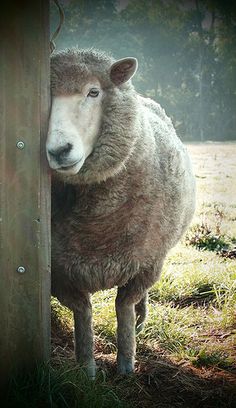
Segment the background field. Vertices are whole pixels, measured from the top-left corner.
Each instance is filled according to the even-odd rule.
[[[116,59],[131,56],[137,57],[139,62],[139,69],[133,80],[136,90],[142,94],[151,97],[161,105],[172,119],[178,134],[182,140],[200,141],[213,140],[217,141],[226,140],[235,140],[236,112],[236,9],[235,1],[207,0],[118,0],[61,0],[65,14],[65,21],[62,27],[60,35],[56,40],[57,49],[61,49],[77,45],[81,48],[87,48],[94,47],[113,54]],[[51,24],[52,34],[56,29],[58,22],[58,12],[56,7],[51,6]]]
[[[95,354],[99,369],[96,381],[91,383],[75,363],[73,348],[73,324],[71,312],[60,305],[56,299],[52,299],[52,359],[47,366],[39,367],[34,376],[24,378],[15,382],[9,392],[13,403],[5,406],[44,407],[82,407],[99,408],[112,407],[205,408],[236,408],[236,402],[236,237],[236,144],[216,143],[188,145],[193,164],[197,182],[197,209],[191,225],[183,239],[171,252],[166,260],[161,278],[150,291],[149,306],[149,314],[145,328],[137,337],[137,351],[136,374],[125,377],[116,376],[116,323],[114,305],[115,289],[97,293],[93,297],[93,304],[95,339]]]

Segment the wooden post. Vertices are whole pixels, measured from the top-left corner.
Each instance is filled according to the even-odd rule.
[[[0,22],[0,378],[1,384],[9,379],[13,372],[32,368],[35,363],[49,359],[50,321],[50,188],[48,168],[45,157],[45,141],[47,129],[49,106],[49,0],[20,1],[12,0],[1,5]]]

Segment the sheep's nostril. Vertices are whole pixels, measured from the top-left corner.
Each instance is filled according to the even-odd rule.
[[[69,143],[66,144],[66,145],[59,147],[61,148],[53,149],[48,149],[48,154],[56,160],[58,160],[64,158],[72,149],[72,145]]]
[[[48,150],[49,155],[53,157],[56,157],[57,155],[56,151],[52,150]]]

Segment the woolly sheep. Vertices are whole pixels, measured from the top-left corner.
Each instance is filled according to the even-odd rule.
[[[52,105],[46,149],[50,167],[54,170],[52,180],[52,294],[73,311],[75,327],[75,349],[77,361],[85,366],[90,377],[94,377],[96,369],[93,353],[93,340],[91,294],[97,291],[118,286],[116,302],[118,352],[117,357],[118,373],[125,374],[134,371],[135,345],[135,323],[137,330],[141,329],[146,315],[147,290],[158,280],[167,251],[179,240],[191,220],[195,205],[195,181],[186,149],[178,138],[171,121],[157,103],[141,96],[136,92],[130,81],[137,68],[137,59],[128,57],[118,61],[100,51],[73,48],[53,54],[51,62],[51,79]]]

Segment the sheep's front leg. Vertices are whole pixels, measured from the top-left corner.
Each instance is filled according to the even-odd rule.
[[[79,363],[86,368],[89,377],[94,379],[96,374],[96,365],[93,354],[93,339],[92,316],[92,307],[90,299],[90,295],[87,293],[80,293],[75,305],[73,305],[74,318],[75,330],[74,328],[75,340],[75,348],[76,358]]]
[[[124,296],[123,288],[119,288],[116,300],[117,327],[117,341],[118,345],[117,364],[118,365],[117,369],[119,374],[126,374],[134,371],[134,367],[135,353],[136,349],[135,332],[135,322],[136,318],[135,311],[135,307],[134,303],[130,303],[128,296]]]

